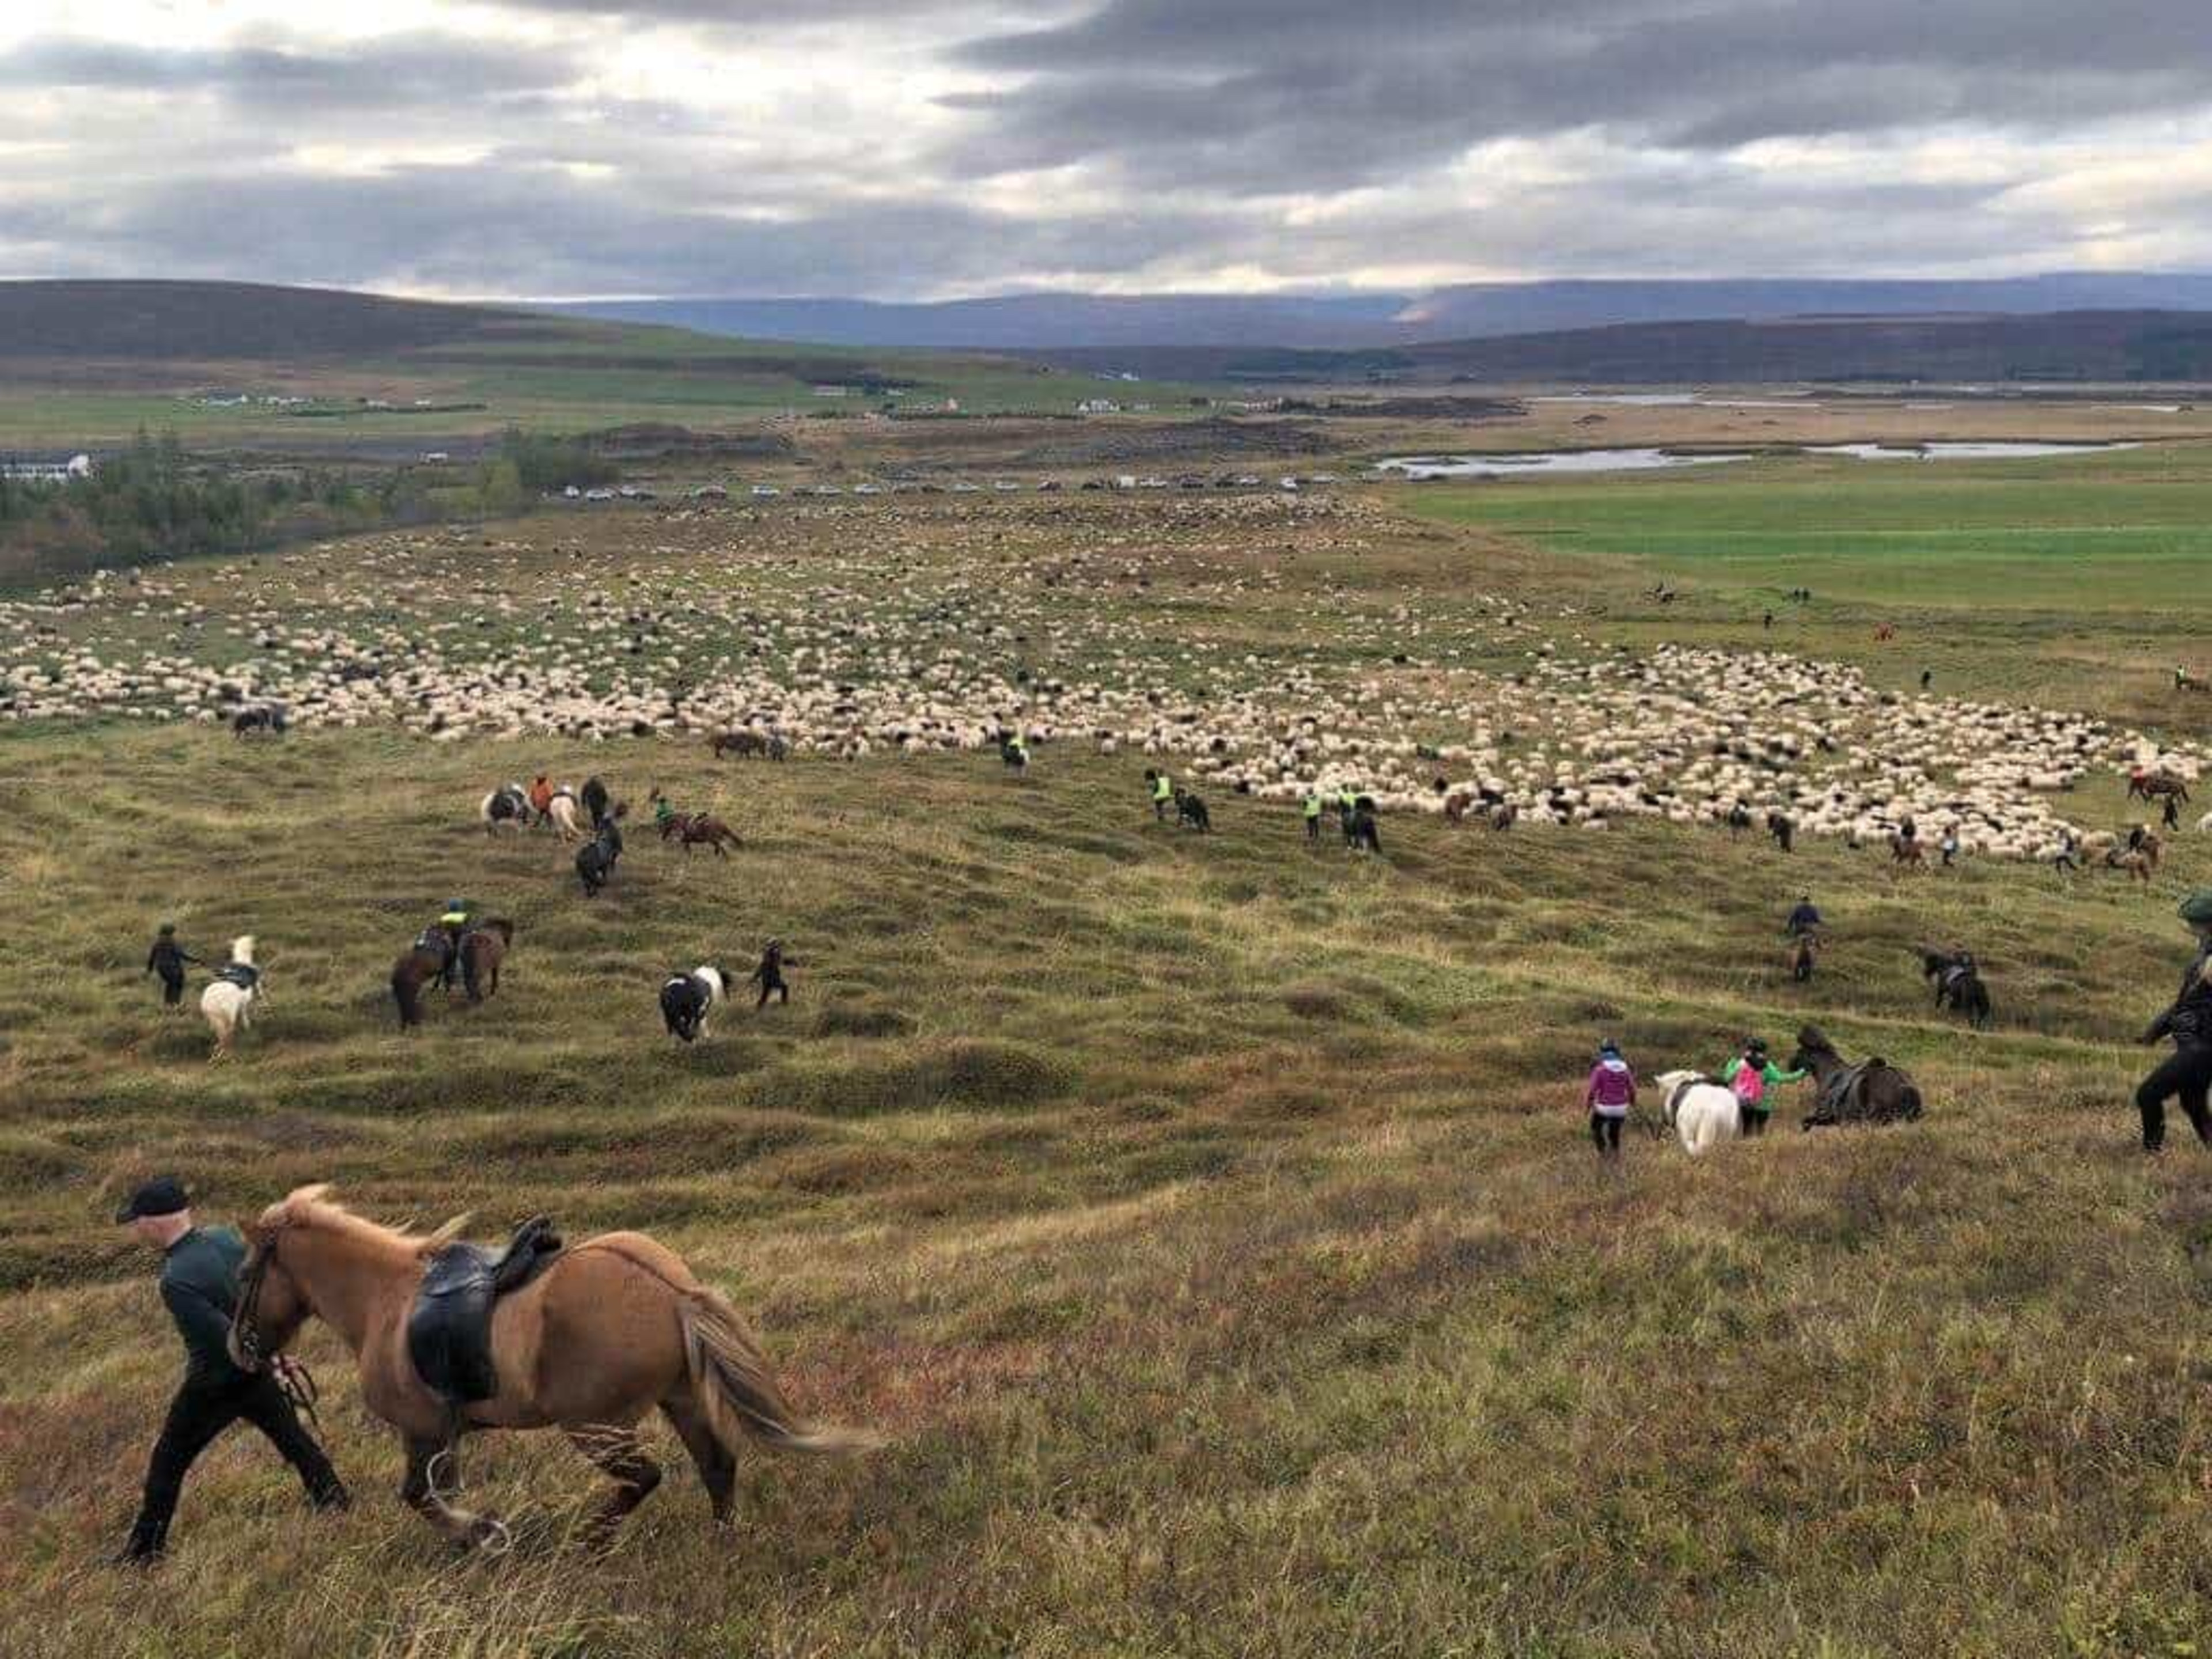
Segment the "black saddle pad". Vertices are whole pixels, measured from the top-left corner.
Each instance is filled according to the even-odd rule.
[[[442,1399],[458,1405],[490,1398],[500,1389],[491,1348],[491,1317],[497,1298],[531,1282],[559,1253],[562,1246],[549,1219],[540,1216],[523,1224],[502,1252],[465,1242],[447,1245],[431,1257],[407,1321],[406,1336],[410,1359],[426,1386]]]

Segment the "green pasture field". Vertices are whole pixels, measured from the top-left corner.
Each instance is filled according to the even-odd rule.
[[[2212,679],[2212,639],[2195,597],[2212,568],[2212,447],[2187,443],[2079,457],[1923,463],[1808,456],[1616,478],[1418,486],[1395,499],[1413,514],[1561,554],[1632,563],[1645,584],[1668,582],[1680,597],[1662,610],[1627,594],[1613,602],[1609,620],[1627,636],[1732,641],[1862,661],[1894,684],[1933,667],[1941,690],[2060,702],[2124,718],[2200,730],[2212,725],[2212,698],[2172,692],[2174,665]],[[1799,586],[1814,590],[1812,607],[1792,606],[1785,594]],[[1872,629],[1887,621],[1899,637],[1876,650]]]
[[[0,447],[45,450],[124,441],[138,429],[175,433],[190,445],[316,443],[340,437],[404,443],[410,432],[447,437],[496,431],[513,423],[560,434],[648,421],[705,426],[775,414],[873,410],[887,400],[924,407],[956,398],[965,413],[1066,413],[1102,388],[1089,374],[1053,371],[1012,359],[951,353],[884,351],[725,339],[664,328],[569,323],[573,338],[473,340],[455,348],[430,347],[377,360],[138,365],[122,384],[69,384],[18,375],[0,386]],[[401,407],[307,416],[263,406],[204,408],[188,395],[205,389],[343,399],[382,398]],[[813,385],[871,372],[908,382],[896,401],[861,394],[817,398]],[[1149,382],[1112,395],[1148,401],[1162,417],[1185,412],[1197,387]],[[480,410],[411,410],[414,399],[485,404]]]

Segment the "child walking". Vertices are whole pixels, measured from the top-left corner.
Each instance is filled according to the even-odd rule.
[[[1585,1104],[1589,1111],[1591,1137],[1601,1160],[1610,1163],[1620,1159],[1623,1123],[1637,1099],[1636,1077],[1615,1043],[1609,1039],[1601,1043],[1595,1063],[1587,1082]]]

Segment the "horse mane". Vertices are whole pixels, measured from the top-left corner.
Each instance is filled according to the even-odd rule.
[[[1834,1055],[1838,1053],[1833,1045],[1816,1026],[1807,1024],[1802,1028],[1796,1037],[1800,1049]]]
[[[331,1196],[331,1183],[316,1183],[299,1188],[262,1212],[255,1231],[264,1233],[284,1227],[319,1231],[386,1244],[402,1244],[417,1255],[426,1255],[452,1242],[465,1231],[471,1218],[467,1212],[452,1218],[427,1235],[416,1236],[407,1226],[392,1227],[356,1213]]]

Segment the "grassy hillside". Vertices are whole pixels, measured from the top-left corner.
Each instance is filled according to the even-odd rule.
[[[1818,849],[1784,869],[1755,846],[1664,831],[1500,838],[1391,823],[1387,865],[1307,850],[1290,816],[1223,802],[1211,841],[1153,827],[1132,767],[1049,750],[1024,781],[981,760],[714,771],[696,750],[422,749],[367,734],[244,750],[222,737],[23,735],[0,745],[0,775],[26,806],[16,872],[67,934],[5,968],[9,1030],[0,1489],[5,1646],[16,1654],[851,1652],[2169,1652],[2204,1620],[2194,1538],[2210,1456],[2191,1407],[2208,1213],[2193,1146],[2154,1166],[2130,1150],[2129,1036],[2176,956],[2165,902],[2022,868],[1913,882]],[[739,1299],[811,1407],[889,1429],[893,1449],[854,1468],[749,1464],[738,1535],[714,1540],[690,1477],[670,1483],[614,1561],[585,1569],[557,1541],[590,1484],[565,1448],[512,1438],[473,1449],[476,1494],[532,1522],[517,1560],[459,1567],[389,1496],[398,1467],[325,1335],[311,1340],[339,1462],[365,1500],[343,1521],[307,1526],[263,1448],[228,1442],[195,1479],[162,1589],[88,1566],[120,1527],[174,1361],[145,1271],[100,1218],[131,1174],[174,1165],[230,1215],[322,1177],[387,1218],[476,1210],[487,1233],[543,1207],[574,1229],[649,1226]],[[1582,1141],[1575,1084],[1597,1035],[1619,1035],[1642,1065],[1713,1064],[1747,1030],[1780,1039],[1804,1016],[1916,1068],[1935,1107],[1923,1127],[1740,1146],[1702,1166],[1638,1139],[1620,1181],[1600,1178]],[[732,864],[640,845],[604,902],[585,904],[547,841],[488,842],[465,819],[481,782],[544,764],[724,805],[749,834]],[[198,945],[252,927],[271,969],[268,1023],[231,1070],[205,1070],[197,1022],[161,1019],[137,973],[143,933],[171,915]],[[448,887],[522,921],[505,994],[401,1039],[380,991],[389,958]],[[696,1051],[659,1035],[651,998],[667,968],[744,951],[775,930],[805,963],[791,1009],[733,1014]],[[1978,1038],[1927,1019],[1907,949],[1933,932],[1982,946],[2004,1018]],[[1845,944],[1809,993],[1782,982],[1772,933],[1797,888],[1820,890]]]
[[[846,1655],[2183,1656],[2212,1635],[2201,1548],[2212,1452],[2201,1416],[2212,1207],[2186,1127],[2162,1162],[2135,1151],[2133,1038],[2184,959],[2174,899],[2212,874],[2204,838],[2186,834],[2154,890],[1996,861],[1899,877],[1881,854],[1632,822],[1500,836],[1390,814],[1381,861],[1307,844],[1291,810],[1219,793],[1210,838],[1153,823],[1135,755],[1047,742],[1019,779],[982,754],[714,764],[696,741],[424,740],[370,726],[245,744],[200,725],[0,726],[22,947],[0,969],[0,1651],[25,1657],[368,1654],[428,1659]],[[41,650],[184,648],[240,665],[287,647],[258,632],[465,630],[492,655],[576,629],[621,653],[628,630],[536,615],[549,593],[665,612],[653,656],[773,655],[942,639],[986,659],[1193,685],[1370,675],[1401,630],[1424,636],[1402,684],[1660,635],[1764,645],[1756,590],[1668,567],[1688,593],[1662,615],[1635,551],[1547,549],[1573,502],[1511,526],[1401,520],[1395,504],[1459,500],[1438,489],[1290,517],[1284,503],[1045,499],[545,517],[485,537],[373,542],[165,573],[159,588],[8,619]],[[735,1534],[713,1536],[696,1481],[679,1468],[606,1561],[564,1544],[595,1480],[565,1443],[506,1437],[470,1447],[471,1497],[522,1523],[513,1559],[458,1561],[392,1497],[399,1462],[326,1332],[305,1342],[354,1511],[311,1522],[264,1447],[227,1439],[195,1473],[159,1580],[107,1573],[177,1363],[147,1262],[104,1218],[131,1179],[178,1170],[227,1218],[318,1179],[386,1220],[474,1212],[485,1237],[541,1209],[570,1230],[648,1228],[738,1301],[807,1409],[889,1433],[889,1449],[850,1467],[749,1460]],[[1585,1141],[1579,1083],[1599,1037],[1618,1036],[1643,1070],[1713,1066],[1751,1032],[1783,1045],[1804,1018],[1913,1069],[1931,1105],[1918,1127],[1801,1136],[1788,1099],[1774,1134],[1698,1162],[1638,1135],[1610,1178]],[[1806,652],[1887,619],[1941,634],[1947,676],[2089,702],[2172,596],[2070,624],[2103,658],[2069,656],[2052,613],[1839,597],[1785,641]],[[488,839],[472,817],[490,783],[543,770],[719,811],[747,843],[722,863],[637,836],[610,892],[588,903],[550,838]],[[454,890],[521,925],[502,994],[399,1036],[384,985],[392,957]],[[161,1016],[143,951],[164,918],[200,950],[258,934],[270,1000],[234,1065],[210,1070],[197,1018]],[[800,960],[789,1009],[727,1011],[696,1049],[661,1033],[653,995],[670,969],[747,957],[772,933]],[[1985,1035],[1931,1016],[1912,947],[1957,939],[1982,956],[1999,1011]],[[1779,921],[1809,890],[1837,942],[1810,988],[1783,974]],[[1526,606],[1502,635],[1462,632],[1483,594]],[[2087,823],[2123,811],[2109,778],[2068,804]],[[1686,526],[1752,513],[1726,495],[1680,504]],[[1878,488],[1839,527],[1912,512]],[[729,591],[753,596],[743,637],[717,621]]]
[[[392,444],[494,432],[510,423],[567,432],[648,420],[698,424],[787,412],[860,412],[888,400],[921,406],[957,400],[965,410],[1069,410],[1090,392],[1087,379],[1002,357],[740,342],[659,327],[586,321],[543,313],[390,300],[379,296],[200,283],[0,283],[0,447],[47,451],[121,441],[139,428],[175,431],[190,442],[319,446],[343,441]],[[1188,398],[1188,387],[1148,387],[1163,402]],[[853,387],[846,396],[815,396],[824,384]]]

